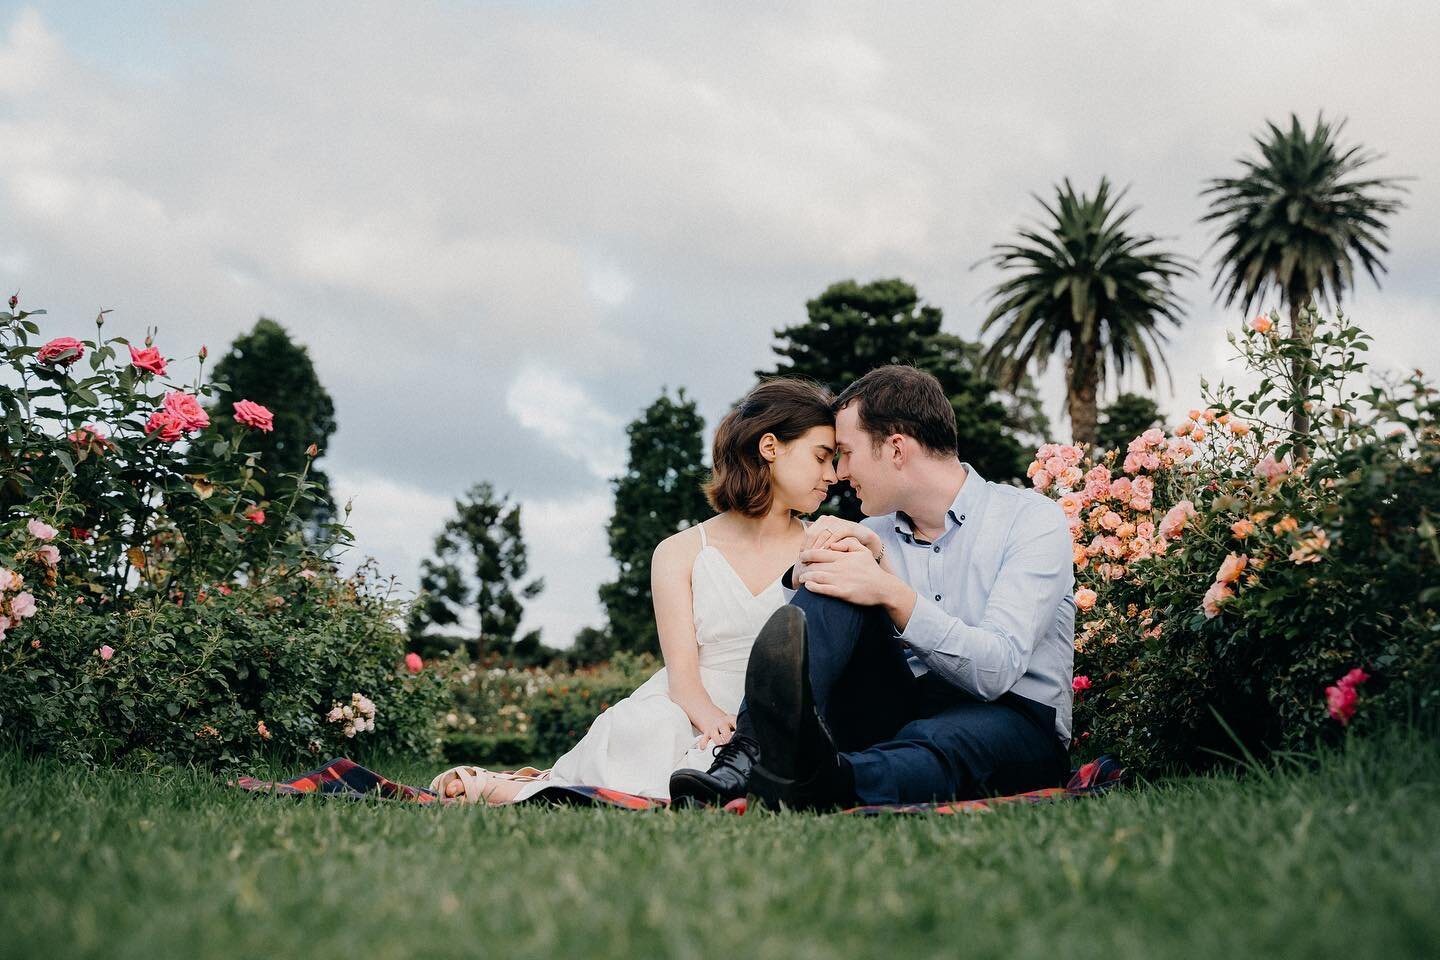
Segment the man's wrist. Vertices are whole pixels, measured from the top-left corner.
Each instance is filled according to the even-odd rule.
[[[885,609],[896,629],[903,632],[914,610],[918,597],[916,591],[908,584],[894,575],[890,575],[883,603]]]

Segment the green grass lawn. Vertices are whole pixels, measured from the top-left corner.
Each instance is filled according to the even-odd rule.
[[[446,809],[245,795],[202,773],[160,777],[69,771],[0,754],[0,957],[413,956],[690,956],[784,958],[879,957],[1433,956],[1440,939],[1440,753],[1434,740],[1411,734],[1321,757],[1315,764],[1245,779],[1197,778],[1141,787],[1090,800],[953,817],[863,818],[785,814],[646,813],[568,809]],[[416,783],[432,771],[411,765],[384,771]]]

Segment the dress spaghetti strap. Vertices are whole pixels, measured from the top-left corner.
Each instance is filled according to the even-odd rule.
[[[702,550],[708,546],[708,543],[704,527],[704,523],[703,521],[697,524],[700,534]]]

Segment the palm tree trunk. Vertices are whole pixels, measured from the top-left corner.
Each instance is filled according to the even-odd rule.
[[[1098,417],[1098,401],[1099,371],[1093,357],[1083,356],[1078,358],[1072,355],[1067,362],[1068,413],[1071,421],[1073,442],[1091,444],[1095,442]]]
[[[1295,436],[1292,446],[1292,463],[1309,458],[1308,436],[1310,428],[1310,417],[1303,405],[1310,387],[1310,359],[1309,355],[1310,333],[1309,325],[1303,318],[1303,308],[1309,297],[1308,291],[1303,293],[1293,292],[1289,295],[1290,329],[1289,334],[1292,339],[1300,339],[1306,346],[1306,355],[1291,360],[1291,376],[1292,398],[1295,404],[1292,410],[1291,428]]]

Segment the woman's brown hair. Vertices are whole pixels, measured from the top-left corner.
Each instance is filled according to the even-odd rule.
[[[769,432],[783,443],[791,442],[814,427],[834,425],[833,396],[825,387],[811,381],[792,378],[775,378],[760,382],[720,422],[713,443],[711,476],[704,485],[703,491],[712,508],[719,512],[734,510],[751,517],[763,516],[770,508],[773,498],[769,465],[759,452],[759,440]]]

